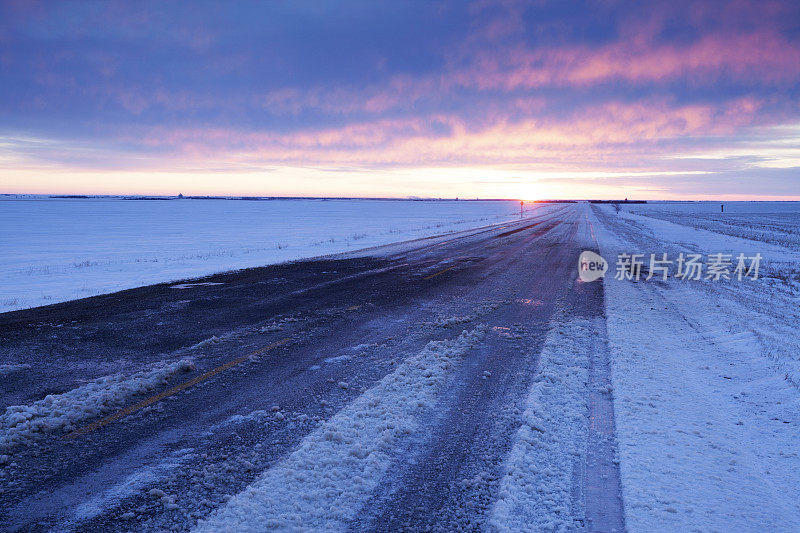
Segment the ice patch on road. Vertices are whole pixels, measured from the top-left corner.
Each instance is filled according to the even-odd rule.
[[[332,364],[344,362],[353,358],[352,354],[344,354],[342,355],[329,357],[324,359],[324,362],[328,364]]]
[[[0,376],[9,375],[13,373],[32,368],[30,364],[2,364],[0,367]]]
[[[224,285],[220,282],[194,282],[192,283],[186,283],[173,285],[169,288],[178,289],[185,289],[203,286],[209,286]]]
[[[0,450],[7,451],[45,435],[54,433],[75,430],[78,423],[99,417],[124,405],[131,396],[151,391],[160,385],[165,384],[168,378],[177,373],[191,370],[195,367],[190,360],[182,360],[128,376],[118,374],[99,378],[62,394],[49,395],[44,398],[29,405],[8,406],[0,419]]]
[[[492,510],[490,525],[500,531],[572,531],[578,528],[584,515],[582,501],[576,501],[572,493],[575,465],[583,463],[588,426],[586,416],[587,408],[588,359],[595,327],[587,319],[573,319],[563,322],[557,321],[548,333],[540,357],[540,369],[528,394],[527,405],[522,417],[522,423],[505,463],[505,473],[500,484],[499,497]]]
[[[148,465],[132,473],[116,484],[76,506],[72,513],[72,520],[80,522],[87,521],[98,516],[107,510],[112,508],[120,502],[134,494],[142,488],[156,483],[168,473],[180,467],[194,457],[192,448],[180,449],[170,453],[162,460],[152,465]]]
[[[403,437],[417,430],[420,415],[435,405],[454,367],[461,357],[485,335],[486,326],[479,326],[472,331],[464,332],[456,339],[430,342],[421,352],[405,360],[398,368],[305,438],[296,451],[265,473],[244,491],[233,498],[212,516],[198,525],[197,531],[263,531],[267,529],[296,530],[344,530],[357,514],[393,463]]]

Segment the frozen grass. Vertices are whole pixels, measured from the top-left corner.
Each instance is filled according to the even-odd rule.
[[[701,203],[659,203],[625,206],[624,209],[632,213],[668,221],[693,228],[707,230],[722,234],[765,243],[776,244],[800,251],[800,202],[735,202],[725,203],[725,212],[720,211],[721,203],[705,202]]]

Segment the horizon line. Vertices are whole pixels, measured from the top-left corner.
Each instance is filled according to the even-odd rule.
[[[656,198],[627,198],[623,199],[605,198],[551,198],[535,199],[513,198],[451,197],[426,197],[410,195],[401,197],[337,196],[285,196],[263,195],[204,195],[200,194],[180,195],[138,194],[95,194],[73,193],[0,193],[0,197],[20,196],[59,199],[75,199],[114,198],[134,200],[230,200],[259,201],[282,200],[363,200],[386,201],[509,201],[531,203],[575,203],[579,202],[602,203],[623,203],[672,202],[691,202],[695,203],[704,202],[757,202],[761,201],[778,202],[798,202],[800,199],[761,199],[757,197],[749,200],[721,198],[711,200]]]

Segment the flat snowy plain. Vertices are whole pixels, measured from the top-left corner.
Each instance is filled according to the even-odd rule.
[[[62,319],[6,327],[6,348],[0,343],[0,376],[12,383],[60,379],[60,392],[28,399],[24,387],[5,396],[24,399],[0,417],[0,527],[58,527],[65,530],[191,530],[210,531],[423,529],[513,531],[612,531],[622,522],[628,531],[797,531],[800,513],[800,203],[739,202],[726,204],[722,214],[717,203],[659,203],[621,206],[577,204],[535,206],[525,220],[466,235],[351,253],[348,257],[389,261],[350,273],[347,262],[320,265],[311,278],[293,279],[289,269],[264,276],[270,291],[287,293],[277,312],[256,305],[266,298],[224,276],[118,312],[109,300],[108,327],[127,351],[81,354],[82,348],[102,346],[92,334],[106,325]],[[762,255],[759,279],[685,281],[672,277],[637,281],[613,278],[619,253]],[[516,205],[399,203],[395,225],[375,222],[374,239],[355,239],[354,247],[513,219]],[[259,356],[227,373],[67,445],[54,438],[186,378],[281,338],[295,338],[280,357]],[[142,330],[141,324],[167,325],[177,337],[189,311],[198,323],[174,348],[153,355],[146,342],[139,348],[125,328]],[[611,265],[603,282],[577,283],[577,255],[581,249],[597,250]],[[207,310],[227,314],[228,298],[234,310],[253,309],[222,329],[206,329]],[[52,373],[62,357],[83,363],[80,383]],[[393,203],[365,203],[364,212],[393,210]],[[614,409],[600,417],[592,404],[606,398]],[[403,209],[428,210],[411,224]],[[172,235],[152,257],[167,257]],[[229,256],[216,258],[212,269],[225,270]],[[307,243],[328,230],[307,228]],[[119,201],[134,219],[138,203]],[[122,262],[120,278],[140,263]],[[313,308],[302,307],[306,291],[311,291]],[[436,221],[449,218],[455,223],[435,229]],[[29,343],[17,327],[39,337]],[[336,235],[359,232],[355,223]],[[176,260],[176,273],[192,261]],[[602,515],[617,505],[619,516]],[[236,249],[222,238],[220,249]],[[604,449],[613,459],[602,465]]]
[[[613,262],[620,253],[667,253],[673,260],[681,253],[763,255],[759,279],[686,281],[671,277],[664,281],[620,281],[613,278],[613,264],[605,282],[605,305],[612,369],[621,477],[627,527],[634,531],[796,531],[800,520],[800,328],[800,203],[738,202],[726,204],[722,214],[719,203],[672,203],[626,206],[617,214],[609,205],[596,210],[596,232],[602,255]]]
[[[512,201],[480,201],[262,200],[207,199],[135,200],[116,198],[61,198],[0,196],[0,265],[0,312],[34,307],[141,286],[245,268],[348,251],[491,224],[519,217],[519,204]]]

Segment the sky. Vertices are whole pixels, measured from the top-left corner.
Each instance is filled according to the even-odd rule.
[[[800,1],[719,2],[427,1],[116,2],[7,0],[0,3],[0,193],[124,194],[390,197],[676,199],[800,199]]]

